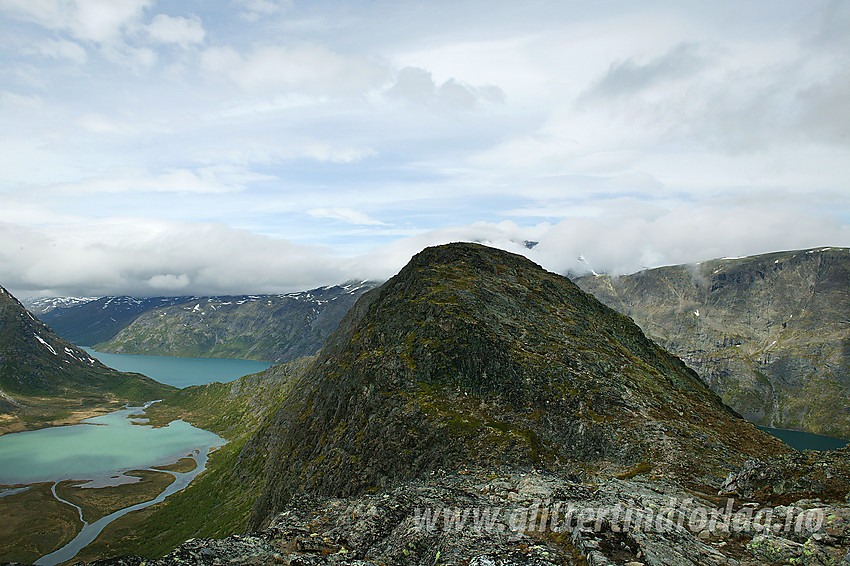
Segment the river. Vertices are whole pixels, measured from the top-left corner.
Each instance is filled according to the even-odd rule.
[[[52,493],[58,501],[76,508],[84,524],[82,529],[70,543],[38,560],[39,565],[50,566],[69,560],[96,538],[109,523],[130,512],[150,506],[183,489],[205,468],[209,452],[227,443],[215,433],[197,428],[181,420],[173,421],[167,426],[156,428],[146,425],[144,414],[145,406],[125,409],[85,420],[80,424],[29,431],[0,436],[0,460],[3,464],[0,474],[0,484],[14,486],[53,481]],[[185,473],[155,470],[173,475],[176,480],[154,499],[118,510],[90,524],[85,522],[81,508],[57,496],[55,489],[57,483],[66,480],[88,480],[84,488],[96,488],[136,482],[138,478],[124,474],[132,470],[151,470],[153,466],[172,464],[185,457],[192,457],[196,463],[195,469]],[[12,497],[21,490],[17,488],[2,495]]]

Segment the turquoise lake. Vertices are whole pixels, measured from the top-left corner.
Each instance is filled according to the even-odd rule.
[[[0,485],[10,486],[46,482],[56,482],[64,480],[87,480],[84,489],[138,482],[138,477],[124,475],[130,470],[149,469],[153,466],[171,464],[184,457],[192,457],[198,465],[194,471],[182,473],[168,471],[176,480],[153,500],[121,509],[92,523],[84,522],[83,528],[71,542],[35,562],[42,566],[51,566],[70,560],[83,548],[96,538],[107,525],[127,513],[152,505],[185,488],[205,468],[208,452],[225,444],[226,440],[211,432],[199,429],[179,419],[159,428],[148,426],[144,413],[145,407],[126,408],[109,414],[87,419],[76,425],[49,428],[0,436]],[[273,364],[248,360],[209,358],[187,358],[99,353],[87,348],[88,352],[105,364],[118,370],[142,373],[160,382],[179,387],[204,384],[215,381],[228,382],[245,375],[265,370]],[[0,497],[14,497],[22,489],[0,489]],[[60,498],[54,494],[61,503],[75,507],[82,517],[80,508]]]
[[[192,385],[208,384],[215,381],[222,382],[232,381],[244,375],[255,373],[270,368],[271,363],[248,360],[221,358],[188,358],[144,355],[118,354],[97,352],[89,348],[83,348],[90,354],[109,367],[122,371],[141,373],[162,383],[182,388]]]
[[[837,449],[846,446],[850,441],[832,437],[805,432],[764,427],[759,426],[758,428],[778,438],[793,448],[800,450],[813,450],[820,451]]]
[[[92,487],[117,483],[113,480],[125,471],[172,463],[197,451],[207,453],[212,448],[222,446],[226,441],[214,433],[197,428],[183,421],[173,421],[168,426],[159,428],[137,424],[145,422],[142,408],[127,408],[109,414],[88,419],[77,425],[55,427],[0,436],[0,484],[11,485],[71,479],[94,480]]]

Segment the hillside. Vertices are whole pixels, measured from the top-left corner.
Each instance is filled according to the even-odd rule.
[[[67,340],[79,346],[91,346],[110,339],[143,313],[159,308],[189,301],[193,297],[166,297],[138,298],[125,296],[86,299],[65,297],[30,299],[25,304],[41,321],[53,328],[55,332]]]
[[[798,429],[850,439],[850,250],[843,248],[825,248],[707,261],[699,264],[664,267],[619,277],[587,276],[576,279],[577,284],[611,307],[633,318],[650,337],[687,362],[729,406],[754,422],[770,427]]]
[[[253,510],[252,527],[262,524],[299,492],[345,496],[427,475],[438,469],[518,467],[543,468],[572,473],[628,474],[648,472],[700,485],[719,484],[728,471],[749,458],[788,450],[733,412],[683,363],[646,338],[633,322],[587,295],[566,278],[546,271],[523,257],[474,244],[454,244],[425,249],[385,285],[364,295],[328,340],[318,359],[295,384],[275,417],[246,445],[239,458],[252,462],[258,454],[270,454],[265,487]]]
[[[65,338],[79,345],[93,345],[96,350],[104,352],[192,357],[230,357],[282,363],[316,353],[358,297],[375,284],[363,281],[280,295],[250,295],[211,297],[163,297],[140,299],[129,297],[106,297],[93,300],[31,300],[31,307],[42,320],[54,327]]]
[[[154,425],[162,425],[179,418],[224,437],[230,442],[210,455],[207,470],[186,489],[168,498],[165,502],[127,515],[107,527],[98,539],[84,550],[76,560],[93,560],[101,557],[140,553],[150,556],[165,553],[184,540],[200,536],[220,537],[244,531],[252,505],[260,493],[264,482],[263,469],[266,463],[267,454],[255,454],[252,459],[243,458],[239,452],[268,416],[274,413],[293,385],[315,359],[309,357],[273,367],[263,372],[242,377],[230,383],[213,383],[176,390],[164,396],[163,400],[147,409],[146,415]]]
[[[141,375],[118,372],[105,366],[57,335],[28,312],[17,299],[0,286],[0,434],[77,421],[82,418],[117,408],[128,402],[143,402],[158,398],[174,389]]]

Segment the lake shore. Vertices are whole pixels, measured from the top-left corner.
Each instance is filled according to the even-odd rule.
[[[10,435],[2,437],[2,454],[9,466],[2,470],[0,508],[0,562],[43,563],[55,564],[59,555],[71,558],[83,547],[98,536],[104,527],[125,513],[147,507],[184,488],[205,469],[208,453],[226,441],[216,435],[180,421],[158,428],[141,423],[149,403],[142,407],[119,407],[106,415],[92,411],[97,418],[89,421],[81,414],[76,427],[59,427],[20,432],[23,436]],[[68,457],[75,458],[84,465],[67,467]],[[54,457],[56,462],[44,461],[33,451]]]

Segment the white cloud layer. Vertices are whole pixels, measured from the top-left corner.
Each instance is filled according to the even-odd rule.
[[[850,33],[850,3],[836,0],[776,4],[772,0],[616,3],[480,0],[350,4],[280,0],[235,0],[225,3],[189,3],[165,0],[0,0],[0,258],[0,283],[25,293],[142,294],[248,292],[295,289],[356,277],[387,278],[425,244],[480,239],[524,254],[559,272],[587,267],[576,259],[581,254],[599,271],[628,272],[648,266],[811,246],[850,246]]]

